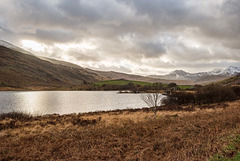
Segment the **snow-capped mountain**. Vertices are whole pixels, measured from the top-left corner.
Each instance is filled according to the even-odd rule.
[[[232,76],[236,75],[240,73],[240,67],[237,67],[231,66],[226,69],[222,71],[221,75],[227,75]]]
[[[240,67],[237,67],[231,66],[225,69],[215,69],[211,71],[207,72],[191,73],[185,72],[187,71],[180,70],[176,70],[165,75],[151,75],[150,77],[163,79],[174,80],[192,80],[196,82],[202,81],[200,82],[211,80],[216,80],[226,78],[232,76],[236,76],[234,75],[240,74]]]

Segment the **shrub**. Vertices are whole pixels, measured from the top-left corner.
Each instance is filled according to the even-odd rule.
[[[214,84],[209,84],[211,85],[207,85],[197,90],[196,95],[196,102],[199,104],[206,104],[215,103],[219,103],[227,101],[232,101],[236,99],[236,95],[231,87],[227,86],[218,85]]]
[[[240,98],[240,86],[233,86],[232,89],[238,98]]]
[[[172,94],[172,97],[175,98],[175,102],[180,105],[184,105],[192,103],[194,104],[195,102],[195,97],[194,93],[184,92],[176,92]]]
[[[169,83],[168,86],[169,88],[173,87],[177,87],[177,84],[173,82],[171,83]]]
[[[171,105],[175,105],[176,101],[175,98],[174,98],[170,96],[166,97],[164,97],[161,101],[162,105],[166,105],[167,106]]]
[[[197,90],[198,89],[202,88],[204,86],[196,84],[193,86],[193,89]]]

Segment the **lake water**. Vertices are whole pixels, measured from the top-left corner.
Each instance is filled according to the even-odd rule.
[[[15,111],[20,111],[29,113],[35,115],[39,115],[56,113],[61,114],[76,113],[83,112],[112,110],[116,109],[137,108],[147,107],[147,106],[140,97],[140,96],[144,94],[118,94],[117,91],[42,91],[24,92],[20,92],[11,91],[7,92],[0,92],[0,113],[5,113]]]

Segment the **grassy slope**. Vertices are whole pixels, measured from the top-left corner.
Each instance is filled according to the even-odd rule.
[[[231,138],[236,138],[240,132],[240,101],[231,102],[225,109],[221,108],[213,110],[203,110],[191,112],[166,112],[162,111],[157,113],[157,119],[152,119],[152,112],[137,110],[127,110],[123,111],[82,114],[75,114],[59,116],[60,115],[50,115],[41,117],[33,118],[26,117],[26,119],[20,117],[18,120],[8,119],[0,119],[1,127],[6,127],[0,131],[0,159],[11,160],[39,160],[60,160],[58,159],[67,160],[206,160],[210,158],[217,159],[227,147],[231,147]],[[235,149],[234,153],[230,151],[225,158],[233,158],[240,151]],[[221,105],[215,105],[216,108]],[[101,117],[101,122],[98,118]]]
[[[99,76],[94,73],[91,73],[83,69],[72,68],[63,65],[55,64],[51,63],[51,62],[40,59],[32,55],[23,54],[19,52],[0,46],[0,87],[26,88],[37,87],[42,87],[43,90],[45,86],[46,87],[65,87],[77,85],[81,85],[84,80],[90,82],[97,81]]]
[[[220,84],[229,85],[237,85],[238,84],[239,86],[240,80],[240,73],[239,75],[231,77],[220,82],[219,81]]]
[[[111,71],[99,71],[88,69],[87,70],[97,74],[103,77],[105,77],[106,80],[110,80],[123,79],[136,81],[149,82],[153,83],[158,82],[164,83],[165,84],[170,84],[168,83],[174,82],[178,84],[196,84],[193,81],[189,80],[169,80],[154,78],[142,76],[138,75],[122,73]]]

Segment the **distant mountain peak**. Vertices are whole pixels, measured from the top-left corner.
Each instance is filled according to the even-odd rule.
[[[175,70],[171,72],[168,74],[160,76],[151,76],[151,77],[163,79],[174,80],[191,80],[197,83],[199,81],[203,82],[206,81],[212,81],[225,78],[232,76],[234,76],[240,73],[240,67],[230,66],[228,68],[224,69],[215,69],[211,71],[207,72],[191,73],[185,72],[187,71],[179,70]]]
[[[222,71],[222,69],[218,68],[216,68],[212,70],[212,72],[216,72],[217,73]]]
[[[224,70],[229,70],[238,71],[240,68],[240,67],[230,66]]]
[[[169,73],[170,74],[174,74],[183,75],[190,74],[182,70],[175,70]]]
[[[230,66],[226,69],[235,69],[239,67],[231,66]]]
[[[230,66],[224,70],[223,73],[223,74],[227,75],[232,76],[236,75],[240,73],[240,67]]]

